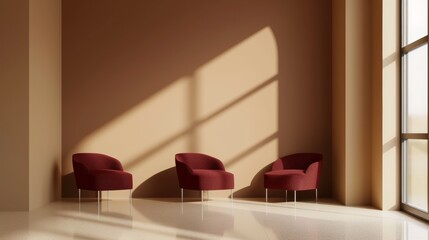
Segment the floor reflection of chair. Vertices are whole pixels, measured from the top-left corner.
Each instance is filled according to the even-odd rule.
[[[321,235],[322,230],[324,227],[329,228],[330,221],[323,222],[324,226],[320,226],[320,220],[307,217],[302,217],[296,216],[296,211],[294,211],[294,214],[287,214],[289,215],[263,212],[253,212],[254,217],[267,228],[273,230],[268,232],[275,235],[275,239],[331,239],[330,236],[325,236]],[[268,236],[268,239],[271,239],[271,236]]]
[[[96,222],[100,224],[98,224],[97,231],[104,231],[108,232],[112,234],[109,239],[121,239],[121,233],[129,231],[133,228],[133,217],[127,213],[124,213],[120,211],[111,212],[113,211],[105,211],[104,212],[102,208],[98,213]],[[87,236],[82,233],[84,232],[90,232],[90,228],[84,231],[80,228],[75,230],[74,238],[79,239],[94,239]],[[95,221],[92,218],[87,221]],[[86,226],[82,226],[82,228],[86,228]],[[96,207],[99,208],[101,207]]]
[[[99,216],[108,214],[112,213],[116,213],[111,211],[111,200],[107,199],[106,199],[95,206],[93,201],[84,202],[80,201],[79,200],[78,206],[78,210],[79,214],[82,213],[88,213],[92,214],[96,213],[98,217]],[[123,201],[115,201],[116,204],[121,206],[119,210],[117,208],[116,211],[117,213],[124,216],[128,216],[132,218],[132,204],[129,203],[125,204],[127,205],[126,209]]]
[[[194,205],[186,204],[183,213],[181,217],[182,219],[177,226],[179,229],[190,230],[192,231],[206,233],[218,236],[223,236],[225,232],[234,228],[234,214],[222,212],[223,208],[218,208],[213,206],[201,205],[198,208],[198,205]],[[179,234],[178,238],[179,237],[186,237]],[[198,213],[200,213],[200,217],[197,218]]]
[[[95,230],[88,226],[95,226],[92,224],[82,224],[87,222],[96,223],[98,232],[103,231],[111,233],[108,239],[122,239],[122,234],[130,231],[133,227],[133,223],[134,219],[131,213],[131,206],[128,201],[120,200],[110,202],[112,203],[106,204],[110,201],[101,201],[99,205],[97,202],[92,199],[83,199],[83,201],[79,202],[79,212],[73,211],[66,211],[62,213],[58,213],[68,218],[74,219],[82,223],[74,230],[74,239],[94,239],[90,233]]]
[[[192,234],[204,234],[211,235],[216,239],[221,237],[228,231],[234,229],[235,216],[230,211],[229,207],[224,207],[210,206],[210,204],[197,204],[194,202],[179,202],[160,200],[151,200],[145,199],[145,201],[151,201],[150,207],[147,207],[148,204],[143,204],[135,205],[133,211],[137,211],[136,215],[140,215],[154,223],[164,227],[176,229],[178,239],[201,239]]]

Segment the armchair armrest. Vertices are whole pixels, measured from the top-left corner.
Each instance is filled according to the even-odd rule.
[[[81,174],[85,174],[86,175],[89,173],[89,169],[83,164],[79,162],[73,162],[73,165],[75,173]]]
[[[320,165],[320,162],[313,162],[313,164],[312,162],[304,172],[307,174],[314,175],[312,174],[316,175],[318,174]]]
[[[273,162],[271,167],[271,171],[283,170],[284,168],[283,159],[277,159],[277,160]]]
[[[193,170],[187,165],[179,161],[176,161],[176,166],[178,170],[182,173],[191,174],[193,174]]]
[[[120,161],[117,159],[113,157],[109,156],[105,155],[107,156],[103,156],[110,161],[109,166],[110,164],[109,169],[115,170],[124,171],[123,167]]]
[[[213,162],[212,165],[212,169],[217,170],[221,170],[225,171],[225,168],[222,162],[221,160],[220,162],[220,160],[216,158],[212,158]]]
[[[321,166],[322,162],[320,161],[310,164],[309,166],[305,171],[305,177],[309,183],[313,184],[314,187],[317,188],[319,182],[319,178],[321,169]]]

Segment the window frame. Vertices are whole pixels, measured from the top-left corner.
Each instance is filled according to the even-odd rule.
[[[428,57],[428,75],[426,81],[429,81],[429,36],[428,38],[429,30],[429,0],[427,10],[428,14],[427,35],[405,45],[406,39],[405,23],[406,11],[406,6],[407,0],[401,0],[400,7],[401,5],[400,24],[400,65],[401,63],[400,72],[400,103],[400,142],[401,174],[400,195],[401,209],[411,214],[426,220],[429,221],[429,196],[427,198],[427,203],[428,213],[422,210],[414,207],[406,203],[406,188],[404,185],[406,177],[406,153],[404,150],[405,141],[416,139],[421,140],[425,140],[429,143],[429,133],[408,133],[404,131],[405,126],[406,116],[404,116],[405,102],[406,78],[404,68],[404,57],[412,51],[426,44],[428,45],[426,54]],[[427,170],[428,176],[429,174],[429,149],[426,153],[426,158],[428,168]],[[427,125],[428,123],[427,131],[429,131],[429,115],[428,117]],[[429,175],[428,178],[428,196],[429,194]],[[428,102],[427,106],[429,107],[429,95],[428,98]],[[428,86],[428,95],[429,93],[429,83]],[[429,108],[426,112],[429,114]]]

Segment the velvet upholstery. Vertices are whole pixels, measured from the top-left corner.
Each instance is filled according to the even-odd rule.
[[[321,154],[315,153],[297,153],[283,157],[273,162],[271,171],[264,173],[264,187],[267,189],[277,189],[298,191],[305,190],[313,190],[318,188],[319,180],[323,157]]]
[[[103,154],[95,153],[77,153],[72,156],[73,167],[76,183],[78,189],[91,190],[95,191],[116,190],[132,189],[133,185],[132,174],[124,171],[121,162],[114,158]]]
[[[209,190],[234,189],[234,176],[232,173],[225,171],[224,165],[220,160],[211,156],[199,153],[180,153],[175,155],[175,161],[179,184],[180,188],[195,190]]]

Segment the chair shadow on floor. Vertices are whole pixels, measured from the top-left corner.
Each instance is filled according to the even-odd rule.
[[[156,198],[161,201],[170,202],[180,202],[180,190],[176,171],[176,167],[171,167],[153,175],[134,189],[132,194],[133,198]],[[200,195],[199,191],[186,191],[185,193],[186,199],[199,199]]]

